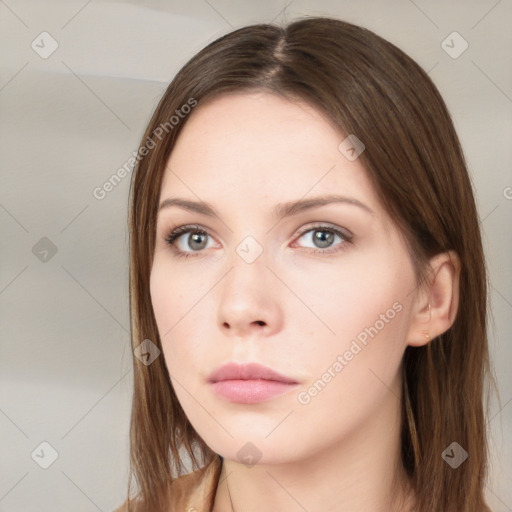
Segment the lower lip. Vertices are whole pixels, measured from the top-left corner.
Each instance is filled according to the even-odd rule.
[[[251,404],[262,402],[289,391],[297,385],[296,383],[287,383],[279,381],[257,379],[252,380],[227,380],[211,383],[213,390],[220,396],[229,401],[238,403]]]

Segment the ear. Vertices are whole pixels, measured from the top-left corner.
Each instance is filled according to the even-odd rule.
[[[430,260],[431,272],[428,282],[417,294],[413,306],[413,314],[407,337],[408,346],[420,346],[428,344],[431,340],[447,331],[452,325],[456,317],[459,301],[460,261],[455,251],[449,251],[435,256]]]

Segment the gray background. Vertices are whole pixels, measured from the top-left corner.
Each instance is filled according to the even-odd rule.
[[[489,328],[492,355],[499,383],[501,404],[493,400],[490,421],[493,433],[491,479],[486,493],[494,512],[512,511],[512,416],[511,343],[512,287],[510,256],[512,247],[510,224],[512,209],[512,71],[510,63],[512,44],[512,1],[451,1],[402,0],[390,1],[262,1],[194,0],[183,2],[157,0],[137,1],[42,1],[0,0],[0,68],[1,150],[0,218],[2,259],[0,269],[1,380],[0,393],[0,511],[110,511],[124,500],[128,457],[128,433],[132,379],[129,338],[127,205],[130,175],[99,201],[92,193],[132,156],[156,103],[177,70],[204,45],[228,31],[250,23],[289,20],[305,14],[331,15],[369,28],[399,46],[428,71],[449,106],[465,151],[476,193],[491,281],[491,306],[494,319]],[[40,33],[47,31],[58,44],[57,50],[49,56],[40,54],[51,49],[51,40]],[[452,36],[442,43],[455,30],[470,46],[455,59],[464,41]],[[52,449],[59,455],[46,470],[39,466],[52,463]]]

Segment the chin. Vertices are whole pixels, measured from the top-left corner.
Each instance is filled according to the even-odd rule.
[[[268,430],[262,435],[252,435],[251,431],[241,436],[236,436],[233,432],[234,437],[229,439],[216,440],[211,443],[205,440],[210,448],[216,453],[222,457],[245,465],[250,468],[256,465],[272,465],[293,462],[299,460],[300,454],[297,450],[297,442],[290,436],[287,437],[292,441],[293,445],[287,446],[283,445],[282,439],[276,437],[272,440],[272,436],[265,438],[268,434]]]

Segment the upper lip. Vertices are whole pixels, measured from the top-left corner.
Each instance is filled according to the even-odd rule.
[[[241,364],[231,362],[221,366],[209,375],[208,381],[212,383],[225,380],[243,380],[260,379],[276,381],[287,383],[297,383],[297,381],[289,377],[283,375],[270,368],[257,363]]]

